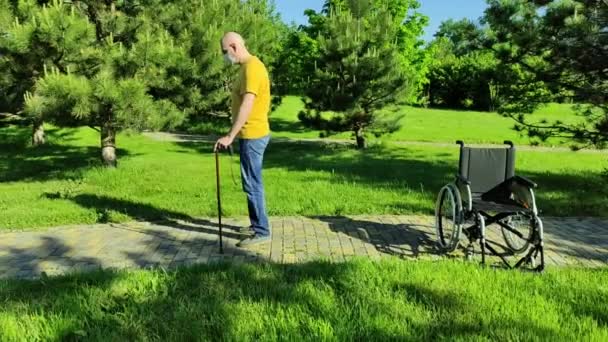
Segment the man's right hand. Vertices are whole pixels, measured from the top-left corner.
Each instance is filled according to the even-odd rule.
[[[217,140],[214,147],[214,152],[216,152],[221,149],[225,149],[229,147],[232,144],[233,140],[234,139],[229,136],[225,136]]]

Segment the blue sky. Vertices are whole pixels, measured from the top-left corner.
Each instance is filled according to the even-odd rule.
[[[429,25],[425,30],[425,34],[423,38],[428,41],[431,40],[438,27],[441,22],[450,18],[456,19],[469,18],[475,20],[482,16],[486,5],[485,0],[419,0],[422,7],[418,10],[429,17]],[[304,10],[310,8],[316,10],[320,10],[325,0],[275,0],[276,6],[284,21],[289,23],[293,21],[297,24],[302,24],[306,23],[306,18],[303,14]]]

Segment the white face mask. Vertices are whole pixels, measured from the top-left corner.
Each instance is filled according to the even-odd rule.
[[[235,64],[237,63],[236,58],[232,56],[228,53],[225,53],[224,56],[224,61],[227,63],[231,64]]]

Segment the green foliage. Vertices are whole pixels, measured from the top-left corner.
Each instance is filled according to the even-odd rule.
[[[448,19],[440,24],[438,31],[433,35],[437,38],[444,38],[452,44],[454,54],[459,57],[467,54],[471,52],[482,50],[487,42],[487,38],[484,30],[474,22],[468,19],[463,19],[456,21],[452,19]]]
[[[0,79],[5,100],[1,107],[13,111],[26,109],[25,113],[39,122],[43,120],[62,126],[88,125],[102,128],[102,140],[113,146],[113,135],[121,129],[169,129],[186,122],[191,125],[229,117],[229,88],[236,73],[224,64],[219,43],[225,31],[236,31],[243,34],[251,51],[271,66],[281,45],[281,36],[286,30],[267,0],[253,0],[242,2],[227,0],[206,1],[184,0],[169,2],[153,0],[131,2],[115,1],[102,2],[94,1],[65,2],[56,0],[47,2],[28,0],[10,2],[3,0],[0,12],[0,17],[10,19],[11,25],[2,29],[0,41],[0,66],[6,71]]]
[[[492,50],[486,47],[491,41],[491,32],[486,28],[468,19],[464,19],[457,21],[451,19],[441,23],[435,39],[427,48],[428,52],[432,57],[426,96],[430,105],[455,109],[470,109],[492,111],[498,106],[502,97],[503,89],[511,77],[509,68],[497,68],[498,62]]]
[[[9,89],[16,82],[12,74],[8,72],[12,61],[6,54],[5,43],[5,38],[7,34],[6,29],[6,25],[0,25],[0,112],[4,112],[13,111],[15,106],[10,106],[15,100]],[[0,0],[0,23],[9,23],[13,22],[13,13],[9,5],[9,0]]]
[[[558,100],[558,95],[565,95],[560,89],[552,88],[544,81],[535,77],[533,73],[517,64],[501,63],[499,57],[501,51],[497,42],[497,34],[487,24],[488,19],[482,18],[483,27],[467,19],[463,19],[458,21],[448,20],[442,23],[434,41],[427,48],[428,52],[433,56],[429,76],[429,82],[426,95],[430,105],[458,109],[472,109],[488,111],[493,111],[498,108],[507,108],[512,98],[518,93],[537,94],[539,102],[546,103]],[[531,65],[538,65],[542,61],[537,58],[529,58],[527,62]],[[537,107],[531,106],[531,112]]]
[[[433,106],[482,110],[492,110],[499,100],[500,89],[503,81],[502,74],[497,67],[498,63],[492,51],[486,50],[472,50],[463,55],[457,55],[454,43],[445,38],[438,38],[430,45],[429,50],[433,57],[433,61],[430,67],[428,91],[429,103]]]
[[[320,35],[327,35],[327,21],[330,15],[339,11],[351,13],[355,19],[362,20],[379,11],[383,11],[393,19],[392,25],[396,27],[393,32],[395,48],[398,53],[400,71],[406,74],[411,81],[407,91],[399,101],[406,103],[413,103],[417,101],[420,89],[426,81],[429,60],[426,51],[421,48],[422,44],[420,37],[422,30],[429,20],[415,10],[419,7],[418,1],[404,0],[333,0],[325,2],[322,12],[317,12],[310,10],[304,11],[308,18],[308,25],[290,28],[285,36],[282,51],[274,68],[276,80],[274,89],[280,97],[286,94],[304,94],[311,76],[315,70],[315,62],[319,55],[319,50],[317,39]]]
[[[534,84],[517,82],[509,90],[509,97],[501,109],[503,113],[515,118],[519,123],[519,129],[527,132],[531,135],[546,138],[553,136],[567,137],[583,145],[605,146],[608,141],[608,79],[605,74],[608,69],[608,54],[605,47],[608,46],[608,5],[605,1],[587,0],[550,0],[533,2],[520,0],[490,0],[486,15],[486,20],[494,32],[495,43],[494,48],[502,64],[498,67],[515,66],[521,74],[526,74],[533,78],[537,84],[544,84],[556,96],[572,101],[590,104],[579,108],[579,114],[588,121],[583,124],[570,125],[558,121],[539,125],[529,123],[526,115],[551,99],[546,93],[535,91]]]
[[[65,72],[69,69],[76,72],[83,55],[82,46],[94,39],[94,29],[87,20],[58,1],[53,1],[40,7],[35,1],[27,0],[21,0],[13,7],[14,2],[6,1],[0,4],[2,16],[8,19],[0,30],[0,53],[2,53],[0,64],[6,86],[2,88],[4,92],[5,110],[15,112],[22,111],[25,91],[31,90],[36,81],[43,73],[45,67],[53,67]]]
[[[281,38],[286,30],[270,2],[266,0],[253,0],[242,2],[227,0],[206,1],[180,0],[148,8],[149,16],[168,32],[178,46],[183,60],[175,63],[171,70],[183,68],[179,73],[181,80],[174,85],[181,88],[173,91],[190,119],[188,124],[192,125],[219,117],[229,118],[229,89],[236,75],[235,70],[228,69],[223,61],[220,45],[220,40],[225,32],[236,31],[242,34],[246,41],[248,49],[262,60],[269,68],[272,76],[274,60],[281,50]],[[169,53],[166,57],[171,57],[175,53]],[[191,65],[184,69],[183,65]]]
[[[312,55],[314,60],[305,64],[309,69],[312,63],[314,68],[304,90],[307,111],[300,113],[299,117],[304,123],[330,132],[350,131],[354,133],[359,147],[365,147],[364,130],[372,130],[377,135],[398,129],[395,118],[382,119],[376,114],[377,110],[389,104],[407,98],[419,81],[407,66],[411,68],[417,61],[410,53],[418,48],[412,43],[421,32],[424,22],[418,14],[404,17],[410,7],[415,9],[418,3],[410,1],[402,1],[394,3],[380,1],[371,6],[369,1],[328,1],[321,14],[309,12],[310,25],[302,30],[309,35],[315,33],[316,50]],[[323,118],[319,112],[328,110],[343,113],[330,119]]]
[[[310,79],[310,75],[314,72],[315,66],[314,61],[319,57],[319,52],[317,40],[309,35],[304,31],[291,27],[288,32],[283,43],[283,48],[275,62],[273,68],[274,73],[273,77],[274,83],[273,92],[275,96],[296,95],[300,95],[304,93]]]
[[[129,17],[129,9],[114,5],[105,7],[95,4],[78,4],[73,6],[56,3],[57,11],[70,12],[70,16],[82,22],[85,34],[78,31],[76,27],[68,26],[62,36],[75,36],[73,49],[66,49],[66,53],[73,59],[73,68],[69,66],[62,68],[54,67],[49,70],[44,65],[44,74],[37,82],[33,95],[26,97],[34,103],[25,103],[29,113],[41,115],[57,123],[61,123],[66,114],[77,120],[82,120],[81,124],[101,126],[106,115],[113,116],[109,118],[117,128],[137,126],[152,128],[162,128],[162,126],[152,127],[145,123],[147,118],[141,117],[142,113],[151,108],[154,101],[162,102],[162,96],[152,97],[147,89],[160,81],[153,76],[165,72],[179,60],[179,55],[168,61],[162,57],[176,52],[163,49],[163,40],[167,35],[157,34],[159,30],[151,25],[145,16]],[[150,58],[141,55],[142,49],[144,54],[151,54]],[[35,105],[41,101],[45,102],[45,106]],[[128,113],[130,107],[133,111],[132,115]],[[168,118],[174,113],[170,110]],[[53,39],[42,39],[47,42]],[[70,46],[65,38],[66,46]]]

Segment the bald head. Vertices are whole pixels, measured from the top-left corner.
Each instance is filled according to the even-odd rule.
[[[227,60],[234,64],[240,64],[247,59],[250,55],[245,45],[245,41],[241,35],[235,32],[227,32],[223,37],[221,43],[223,52],[226,59]]]
[[[243,37],[239,34],[235,32],[227,32],[223,37],[222,42],[226,44],[235,44],[243,46],[245,46],[245,43]]]

